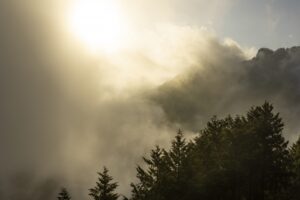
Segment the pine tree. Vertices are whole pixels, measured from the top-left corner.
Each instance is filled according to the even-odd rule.
[[[273,113],[273,106],[267,102],[260,106],[251,108],[246,116],[228,117],[224,119],[217,119],[215,116],[192,142],[186,143],[182,131],[179,130],[174,140],[169,151],[157,147],[151,151],[150,158],[144,158],[145,168],[138,166],[137,171],[137,177],[139,181],[137,184],[132,184],[132,200],[165,200],[169,199],[178,200],[196,200],[200,199],[221,200],[295,200],[299,198],[300,182],[300,140],[288,151],[288,143],[284,138],[282,134],[284,124],[278,113]],[[292,171],[295,177],[291,179],[291,171]],[[287,188],[291,182],[293,187]],[[293,165],[290,164],[293,159]]]
[[[71,197],[68,192],[66,188],[62,188],[60,192],[58,197],[56,198],[59,200],[70,200],[71,198]]]
[[[184,190],[184,179],[185,173],[183,167],[187,157],[188,145],[184,138],[183,133],[180,129],[172,142],[170,151],[167,151],[157,146],[152,151],[151,149],[150,158],[143,158],[145,164],[146,164],[145,168],[138,166],[137,169],[137,177],[140,181],[136,184],[131,184],[132,188],[132,200],[149,200],[176,199],[180,199],[181,195]]]
[[[172,142],[170,151],[168,152],[167,157],[169,162],[168,163],[171,169],[174,174],[175,178],[178,180],[181,174],[184,162],[187,156],[187,153],[188,147],[182,131],[179,129],[175,138]]]
[[[119,185],[115,182],[112,182],[113,178],[107,173],[109,172],[107,168],[105,167],[104,167],[102,172],[98,172],[99,177],[95,187],[90,189],[89,191],[90,191],[89,195],[95,200],[116,200],[120,197],[119,196],[115,191],[118,186]]]
[[[196,138],[188,155],[188,168],[187,173],[189,173],[186,179],[188,179],[187,195],[186,199],[192,200],[197,199],[209,199],[213,200],[220,199],[227,199],[227,192],[231,186],[228,180],[229,169],[229,165],[231,141],[229,136],[234,126],[234,120],[230,117],[223,119],[218,119],[217,117],[213,117],[207,124],[205,128],[201,130],[199,136]]]
[[[162,189],[167,186],[164,183],[164,177],[167,173],[166,172],[164,157],[164,150],[162,149],[158,146],[153,150],[151,150],[150,157],[151,158],[147,158],[143,157],[143,159],[146,165],[145,169],[139,166],[137,168],[137,177],[139,181],[137,184],[131,184],[132,190],[132,200],[159,200],[164,199],[163,195],[162,194]]]
[[[183,195],[186,191],[185,192],[186,182],[186,174],[185,167],[186,161],[188,154],[188,145],[184,137],[184,136],[183,132],[179,129],[176,136],[175,137],[171,144],[171,148],[167,153],[165,150],[165,154],[164,157],[166,161],[166,169],[165,188],[165,195],[166,199],[181,199]]]
[[[201,132],[199,137],[195,139],[192,152],[189,155],[190,169],[188,189],[190,194],[188,199],[226,199],[235,200],[244,199],[251,200],[282,199],[280,195],[286,190],[290,179],[290,174],[289,170],[290,160],[289,152],[287,147],[288,143],[282,135],[283,123],[278,113],[274,114],[272,105],[267,102],[261,106],[250,109],[246,116],[233,118],[229,117],[222,119],[213,118]]]
[[[289,151],[287,147],[288,143],[282,135],[282,132],[284,125],[281,118],[279,117],[279,113],[273,114],[273,106],[266,101],[263,105],[251,109],[247,114],[248,125],[247,126],[248,132],[251,136],[253,142],[251,146],[254,148],[249,153],[252,158],[252,163],[249,169],[249,181],[250,195],[248,199],[274,199],[276,195],[287,187],[289,180],[289,173],[288,168],[290,161]]]
[[[300,137],[297,142],[292,146],[290,152],[291,152],[292,162],[293,162],[292,165],[291,169],[293,176],[291,184],[291,189],[290,191],[291,199],[296,200],[300,195]]]

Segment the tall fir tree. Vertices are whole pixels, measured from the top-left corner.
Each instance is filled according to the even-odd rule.
[[[198,199],[209,199],[213,200],[224,199],[228,199],[226,194],[230,185],[227,179],[228,175],[228,164],[230,156],[229,146],[231,142],[228,138],[228,132],[231,132],[233,120],[230,116],[224,119],[218,119],[217,117],[213,117],[207,124],[207,126],[202,130],[200,132],[199,136],[196,138],[191,151],[188,158],[189,165],[188,166],[189,170],[188,180],[187,199],[191,200]]]
[[[170,167],[172,172],[174,173],[174,176],[178,181],[180,177],[182,172],[183,172],[183,167],[184,163],[186,160],[188,150],[188,146],[184,137],[182,130],[179,129],[175,138],[172,142],[170,151],[166,154],[169,167]]]
[[[109,172],[107,168],[105,167],[104,167],[102,172],[98,172],[99,178],[98,176],[98,181],[96,182],[96,186],[93,188],[89,189],[90,193],[88,194],[95,200],[117,200],[119,197],[118,193],[115,192],[115,191],[118,186],[119,185],[115,182],[112,182],[113,178],[107,173]]]
[[[165,186],[164,195],[166,199],[174,199],[172,200],[181,199],[184,195],[186,187],[186,183],[187,179],[186,174],[186,168],[185,168],[187,160],[189,147],[184,137],[183,131],[179,129],[175,137],[171,143],[171,147],[169,151],[165,151],[164,153],[164,157],[166,165],[166,171]]]
[[[246,116],[233,118],[229,117],[222,119],[213,118],[201,132],[199,137],[195,139],[193,150],[189,155],[189,160],[191,169],[189,175],[190,179],[188,188],[189,194],[189,199],[224,199],[237,200],[244,199],[251,200],[282,199],[279,194],[286,190],[290,177],[289,169],[290,161],[289,151],[287,147],[288,143],[282,135],[283,125],[282,121],[278,113],[274,114],[272,105],[267,102],[260,106],[250,109]]]
[[[300,139],[292,148],[290,152],[288,149],[288,143],[284,138],[282,134],[284,124],[278,113],[274,113],[272,105],[266,102],[261,106],[254,107],[250,109],[246,116],[228,117],[221,119],[214,117],[192,142],[186,143],[182,131],[179,131],[172,143],[169,152],[158,147],[151,151],[150,158],[143,158],[147,168],[137,167],[137,177],[139,181],[137,184],[132,184],[132,200],[165,200],[170,199],[177,200],[196,200],[200,199],[223,200],[295,200],[299,197],[300,181]],[[292,180],[293,187],[289,190],[288,186],[291,182],[291,170],[295,176]],[[290,192],[295,195],[286,195]],[[293,159],[293,165],[290,164]]]
[[[183,195],[185,187],[184,180],[185,175],[184,166],[187,157],[188,147],[187,143],[181,130],[180,129],[171,144],[171,149],[167,151],[157,146],[150,153],[150,158],[143,158],[144,163],[146,164],[145,168],[138,166],[137,169],[137,177],[139,181],[137,184],[132,184],[132,200],[155,200],[180,199]]]
[[[291,171],[293,176],[292,177],[291,184],[291,188],[289,191],[290,197],[292,200],[296,200],[299,199],[300,195],[300,136],[299,138],[295,144],[293,144],[290,151],[292,159],[292,164]]]
[[[162,190],[167,186],[164,183],[164,178],[166,174],[166,170],[164,158],[164,150],[162,149],[158,146],[156,146],[155,149],[151,150],[150,157],[150,158],[143,157],[143,161],[146,163],[145,169],[140,166],[137,167],[137,177],[139,182],[135,184],[133,183],[131,184],[132,190],[132,200],[163,200],[164,198],[162,194]]]
[[[247,114],[247,119],[248,123],[247,128],[248,132],[252,137],[253,142],[251,146],[253,147],[252,151],[250,152],[252,159],[251,167],[248,172],[249,184],[249,195],[248,199],[253,200],[275,199],[275,196],[288,186],[289,179],[290,174],[288,169],[290,164],[290,157],[288,149],[288,143],[283,136],[282,132],[284,125],[281,118],[279,117],[279,113],[274,114],[273,107],[270,103],[266,102],[262,105],[251,109]]]
[[[60,200],[71,200],[71,197],[66,188],[62,188],[58,195],[57,199]]]

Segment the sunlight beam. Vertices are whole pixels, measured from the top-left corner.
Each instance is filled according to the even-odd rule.
[[[78,0],[74,5],[71,11],[70,19],[71,29],[80,40],[84,42],[87,46],[93,50],[102,50],[108,52],[114,52],[120,49],[123,45],[126,38],[125,36],[127,31],[126,22],[119,6],[115,1],[93,0]]]

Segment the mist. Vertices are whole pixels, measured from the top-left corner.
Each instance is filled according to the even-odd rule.
[[[297,139],[299,132],[298,120],[299,116],[299,78],[298,73],[299,69],[300,47],[273,50],[262,47],[252,59],[246,59],[242,57],[242,51],[229,47],[222,46],[221,44],[215,43],[213,49],[211,47],[208,55],[199,55],[199,59],[198,64],[159,87],[152,95],[153,100],[162,106],[169,120],[174,123],[178,123],[186,129],[196,131],[208,121],[212,115],[223,116],[230,114],[234,115],[246,112],[247,108],[252,106],[261,104],[265,101],[272,102],[283,117],[286,125],[285,136],[293,142]]]
[[[189,136],[193,136],[206,122],[211,116],[243,113],[250,106],[263,103],[267,99],[281,112],[287,124],[286,135],[291,141],[295,140],[299,128],[297,122],[299,115],[299,80],[298,73],[300,60],[298,48],[274,50],[263,49],[253,56],[253,48],[243,48],[232,40],[223,41],[205,27],[179,26],[169,23],[162,24],[155,29],[143,32],[142,43],[113,57],[101,53],[91,54],[63,28],[63,23],[60,19],[61,11],[64,7],[62,3],[46,3],[32,0],[20,3],[16,1],[0,1],[0,90],[1,94],[0,107],[0,155],[1,159],[0,174],[0,198],[16,200],[21,199],[53,199],[61,186],[69,188],[75,199],[87,199],[88,188],[92,187],[96,178],[96,172],[106,165],[120,185],[119,192],[128,195],[130,182],[134,181],[135,167],[153,146],[158,144],[166,147],[178,128],[183,128]],[[41,12],[40,7],[48,7],[47,12]]]
[[[159,107],[150,103],[142,94],[142,90],[150,81],[137,85],[125,74],[119,73],[118,69],[124,68],[120,64],[112,62],[107,56],[90,54],[61,28],[58,17],[38,10],[40,3],[36,1],[19,4],[14,1],[2,1],[0,5],[1,11],[1,19],[0,24],[3,29],[0,39],[1,47],[0,71],[1,89],[1,132],[0,136],[1,164],[0,170],[1,178],[1,194],[4,199],[53,199],[59,188],[63,186],[68,187],[76,198],[83,199],[87,197],[87,189],[91,187],[95,180],[96,172],[105,165],[111,169],[112,173],[122,185],[119,190],[123,193],[129,192],[128,186],[134,175],[134,169],[139,160],[140,156],[155,144],[166,143],[170,138],[170,128],[164,125],[163,113]],[[133,55],[146,64],[145,56]],[[47,4],[52,11],[58,7]]]

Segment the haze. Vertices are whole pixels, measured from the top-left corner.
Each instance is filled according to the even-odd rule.
[[[278,0],[249,1],[243,0],[204,1],[200,0],[120,0],[110,1],[54,0],[50,1],[36,0],[19,1],[15,0],[0,0],[0,90],[1,94],[0,107],[0,199],[53,199],[58,187],[67,186],[77,199],[87,199],[86,191],[95,182],[95,172],[104,165],[110,168],[112,174],[120,184],[119,192],[126,195],[130,191],[129,185],[134,179],[135,167],[150,148],[157,144],[167,146],[179,127],[183,129],[188,137],[192,137],[214,114],[222,116],[245,112],[250,106],[263,103],[266,99],[273,103],[286,121],[285,137],[294,142],[299,135],[300,99],[300,49],[292,46],[300,45],[300,29],[298,25],[300,2],[295,0],[282,1]],[[271,48],[257,51],[262,47]]]

